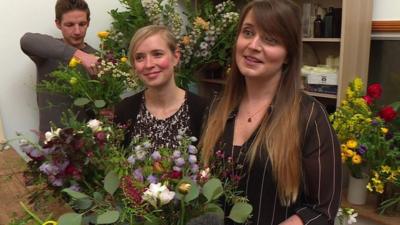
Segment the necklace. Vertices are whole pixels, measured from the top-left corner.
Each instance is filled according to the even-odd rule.
[[[269,104],[265,105],[252,114],[249,115],[247,119],[247,122],[250,123],[252,122],[252,118],[264,109],[265,109],[265,107]]]

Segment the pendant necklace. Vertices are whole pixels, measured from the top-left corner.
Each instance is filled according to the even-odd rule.
[[[264,109],[265,109],[266,105],[264,106],[263,107],[259,109],[254,113],[250,116],[248,116],[247,121],[249,123],[253,122],[252,121],[252,118]]]

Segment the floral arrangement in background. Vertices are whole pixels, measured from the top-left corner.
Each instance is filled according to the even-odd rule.
[[[400,190],[400,128],[398,125],[400,121],[398,114],[400,107],[400,102],[396,102],[385,106],[380,106],[376,104],[376,100],[380,98],[383,90],[380,84],[376,83],[369,85],[365,94],[363,91],[363,83],[360,78],[356,78],[347,89],[345,99],[334,113],[329,117],[341,143],[342,154],[342,160],[348,167],[352,176],[357,178],[361,178],[366,175],[371,178],[366,188],[372,192],[380,194],[384,194],[386,188],[393,185]],[[395,192],[393,198],[397,203],[395,204],[400,204],[400,192]]]
[[[336,217],[339,222],[340,225],[349,224],[357,223],[357,219],[355,218],[359,215],[358,214],[353,208],[339,208],[338,212]]]
[[[112,48],[117,52],[126,54],[129,44],[130,39],[136,30],[141,27],[150,24],[161,24],[169,27],[179,41],[179,45],[181,52],[181,62],[177,75],[177,82],[179,86],[186,87],[195,80],[194,73],[206,65],[211,64],[217,65],[220,68],[227,68],[230,62],[232,46],[235,36],[235,31],[239,16],[235,5],[232,0],[228,0],[216,5],[210,0],[200,1],[183,1],[183,4],[179,5],[177,0],[170,0],[166,1],[158,0],[138,1],[120,0],[121,4],[126,7],[127,11],[120,12],[114,9],[110,13],[114,19],[108,40],[104,43],[108,48]],[[144,16],[139,20],[135,20],[138,14]]]
[[[89,76],[86,72],[80,65],[80,61],[74,57],[70,61],[68,66],[62,67],[50,74],[51,80],[46,80],[39,84],[39,90],[55,93],[60,93],[71,97],[74,101],[74,105],[80,107],[84,107],[88,110],[91,109],[96,115],[102,108],[110,107],[119,102],[123,93],[129,90],[134,91],[141,88],[140,83],[137,78],[131,75],[130,71],[130,67],[127,62],[127,57],[123,56],[118,59],[111,50],[105,50],[104,43],[110,34],[106,31],[98,32],[98,35],[101,41],[99,55],[100,55],[98,63],[99,71],[96,76]]]

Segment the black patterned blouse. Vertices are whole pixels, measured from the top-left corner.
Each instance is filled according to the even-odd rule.
[[[189,122],[191,118],[190,119],[189,109],[186,95],[184,102],[181,106],[176,113],[169,117],[164,119],[158,119],[148,111],[145,105],[145,100],[143,95],[139,111],[136,118],[136,123],[133,128],[132,136],[146,137],[150,139],[153,147],[157,149],[161,147],[176,148],[178,145],[178,141],[177,137],[179,133],[191,134],[190,126]]]

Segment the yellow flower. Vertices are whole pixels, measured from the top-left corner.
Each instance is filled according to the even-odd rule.
[[[55,221],[46,221],[46,222],[41,225],[55,225],[59,224]]]
[[[377,192],[381,194],[384,192],[384,185],[383,184],[379,184],[375,186],[376,192]]]
[[[393,171],[387,179],[389,182],[395,182],[397,179],[397,173],[394,172]]]
[[[354,93],[348,86],[346,93],[346,97],[349,99],[353,98],[354,97]]]
[[[122,57],[121,57],[120,61],[123,63],[127,62],[128,58],[124,56]]]
[[[357,77],[354,81],[353,84],[354,82],[354,87],[355,91],[361,91],[362,87],[363,87],[363,83],[361,79]]]
[[[389,130],[387,129],[389,128],[381,128],[381,130],[383,134],[387,134]]]
[[[106,39],[109,35],[110,33],[107,31],[101,31],[97,33],[97,34],[100,39]]]
[[[370,124],[372,121],[372,119],[370,118],[366,118],[366,122]]]
[[[79,80],[75,77],[71,77],[71,80],[70,78],[69,82],[71,85],[75,85],[78,81]]]
[[[184,183],[181,183],[178,187],[178,191],[182,194],[187,194],[189,191],[191,187],[191,184],[183,182]]]
[[[190,42],[191,42],[189,37],[187,36],[183,36],[182,41],[183,45],[187,45],[186,46],[190,44]]]
[[[346,157],[353,157],[355,154],[355,152],[349,149],[348,149],[344,151]]]
[[[356,140],[352,139],[351,139],[347,141],[346,144],[347,147],[352,149],[356,148],[358,144]]]
[[[196,18],[194,22],[194,26],[197,27],[198,27],[204,30],[208,30],[209,28],[209,22],[206,22],[203,18],[199,17],[196,17]]]
[[[348,101],[344,100],[343,99],[342,104],[344,106],[348,104]]]
[[[346,163],[345,162],[347,159],[347,157],[345,153],[343,151],[341,154],[342,163]]]
[[[381,171],[385,173],[390,173],[391,171],[391,167],[386,165],[382,165],[381,167]]]
[[[373,191],[371,183],[369,182],[366,187],[368,191],[369,190],[371,193]]]
[[[345,152],[348,148],[347,147],[345,144],[341,144],[341,150]]]
[[[75,57],[72,57],[70,61],[69,60],[69,65],[68,66],[72,68],[74,68],[79,64],[80,64],[81,61],[79,61],[81,60]]]
[[[360,155],[356,154],[352,157],[352,163],[355,164],[360,164],[362,161],[362,157]]]

